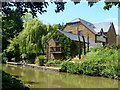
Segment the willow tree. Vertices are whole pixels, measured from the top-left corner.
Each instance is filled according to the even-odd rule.
[[[10,44],[7,48],[7,52],[11,54],[10,56],[12,56],[12,58],[15,58],[16,61],[16,57],[14,57],[14,56],[17,51],[23,60],[24,59],[26,58],[24,57],[31,59],[35,57],[34,55],[33,57],[33,54],[36,55],[34,54],[38,55],[38,53],[41,54],[45,54],[46,46],[45,48],[46,42],[45,42],[52,34],[53,33],[58,29],[59,25],[45,25],[40,21],[37,19],[31,19],[24,23],[24,30],[23,28],[22,32],[20,32],[18,36],[17,36],[11,40],[9,40]],[[16,47],[17,45],[17,49]]]
[[[44,54],[45,53],[44,48],[45,43],[44,45],[44,39],[47,34],[46,24],[45,26],[43,23],[36,19],[33,19],[25,23],[25,26],[23,30],[19,35],[18,37],[19,41],[19,46],[21,54],[22,53],[37,53],[35,54],[39,53]]]

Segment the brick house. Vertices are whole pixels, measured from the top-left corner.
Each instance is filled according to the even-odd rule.
[[[72,40],[76,42],[78,42],[78,34],[82,35],[81,34],[85,37],[85,41],[87,44],[87,38],[89,35],[89,45],[90,47],[101,46],[105,44],[115,44],[116,42],[116,34],[114,26],[115,25],[111,22],[105,22],[101,23],[93,24],[89,22],[79,18],[73,20],[72,21],[65,24],[60,30],[59,30],[55,32],[60,32],[67,36],[68,37]],[[62,52],[62,48],[64,47],[60,46],[59,45],[59,41],[56,40],[51,37],[47,40],[47,59],[59,59],[63,56],[61,55],[65,52]],[[81,40],[80,38],[81,42],[83,42],[83,40],[81,36],[80,35]]]

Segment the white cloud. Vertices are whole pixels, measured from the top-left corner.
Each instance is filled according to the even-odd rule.
[[[117,20],[117,18],[108,18],[107,21],[113,21]]]

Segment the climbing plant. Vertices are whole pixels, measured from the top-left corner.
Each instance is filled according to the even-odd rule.
[[[63,56],[65,59],[69,59],[73,57],[77,54],[77,51],[74,51],[78,49],[76,49],[77,47],[77,46],[75,42],[76,41],[73,41],[69,38],[63,34],[58,31],[58,32],[54,34],[53,39],[55,39],[59,41],[59,45],[63,47],[63,52],[64,52]]]

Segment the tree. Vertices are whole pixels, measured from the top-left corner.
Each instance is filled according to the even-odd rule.
[[[23,24],[22,19],[20,15],[20,13],[19,13],[15,10],[16,11],[12,10],[6,10],[7,15],[6,13],[6,15],[1,15],[2,17],[2,41],[3,45],[2,46],[2,50],[6,49],[6,48],[8,45],[9,44],[8,39],[10,39],[14,38],[14,36],[18,35],[21,30],[22,32],[23,26]]]
[[[44,46],[45,44],[44,39],[47,33],[46,25],[43,25],[41,21],[40,23],[40,21],[36,19],[32,19],[32,20],[25,22],[25,26],[23,30],[21,30],[23,31],[19,33],[19,35],[8,41],[10,42],[10,43],[6,50],[7,52],[7,56],[9,60],[14,59],[15,61],[19,61],[21,57],[22,58],[25,58],[22,56],[26,56],[26,58],[30,58],[31,59],[30,55],[31,56],[34,57],[33,54],[37,54],[36,55],[39,53],[43,54],[45,53],[44,48],[45,50]]]
[[[13,6],[17,9],[17,13],[18,11],[21,15],[21,16],[25,14],[27,12],[31,13],[33,16],[33,17],[37,16],[37,12],[39,12],[41,14],[45,12],[46,12],[48,11],[44,9],[46,8],[50,5],[49,4],[48,2],[34,2],[34,0],[31,0],[31,2],[2,2],[2,13],[6,15],[8,13],[5,11],[11,10]],[[51,3],[54,3],[56,6],[55,12],[57,13],[64,10],[65,8],[65,4],[67,3],[62,1],[64,0],[51,0]],[[107,10],[108,10],[113,6],[115,5],[116,6],[120,7],[120,1],[116,0],[114,1],[116,2],[110,2],[110,0],[107,0],[105,3],[104,9]],[[96,2],[97,2],[102,0],[96,0],[92,2],[90,1],[92,0],[87,0],[88,2],[88,6],[90,6],[90,7],[94,5]],[[70,0],[73,1],[75,5],[80,3],[80,0],[75,1],[77,0]]]
[[[82,34],[83,41],[84,51],[84,55],[86,55],[86,46],[85,42],[85,38]]]
[[[44,54],[44,39],[47,34],[47,32],[46,25],[43,25],[41,21],[40,23],[40,21],[36,19],[33,19],[25,23],[25,27],[21,33],[19,34],[18,38],[20,42],[19,45],[20,43],[20,49],[22,53],[37,53],[42,52],[40,53]]]
[[[89,35],[88,33],[87,40],[87,52],[89,52]]]
[[[20,60],[20,56],[19,43],[19,39],[18,41],[17,37],[15,37],[12,39],[7,40],[10,42],[9,47],[8,45],[7,49],[5,49],[4,53],[6,53],[6,57],[8,58],[8,61],[12,61],[10,60],[15,61],[19,61]]]
[[[81,36],[79,32],[79,24],[80,26],[79,22],[77,27],[78,39],[78,55],[80,60],[81,58],[82,50],[82,46],[80,36]]]
[[[26,13],[26,14],[22,16],[23,23],[24,22],[26,22],[33,19],[32,16],[32,14],[28,13]]]

